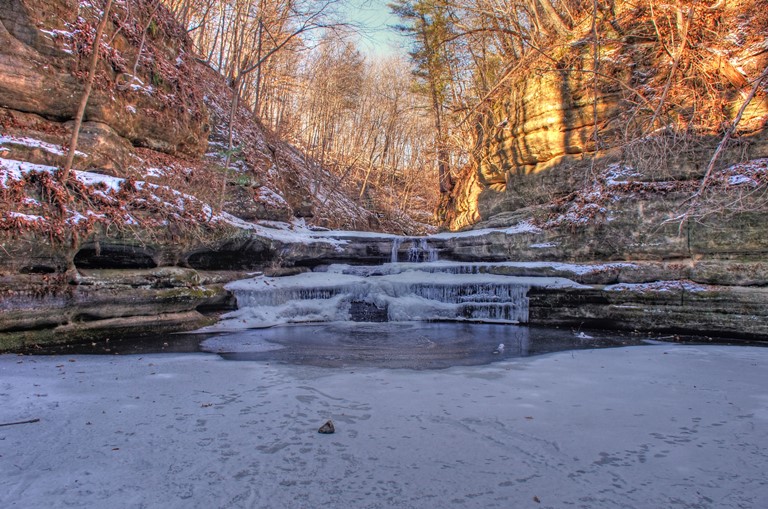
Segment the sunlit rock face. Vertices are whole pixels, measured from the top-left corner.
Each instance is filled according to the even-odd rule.
[[[509,181],[518,176],[542,171],[562,162],[563,158],[592,154],[595,150],[594,127],[596,119],[604,136],[611,123],[615,122],[621,97],[620,90],[603,89],[594,102],[590,93],[591,80],[585,79],[583,75],[575,75],[560,73],[547,73],[539,75],[527,76],[513,84],[514,89],[500,101],[486,119],[483,128],[483,155],[478,168],[479,180],[485,186],[498,191],[505,190]]]
[[[665,89],[672,60],[656,39],[650,10],[636,2],[615,1],[615,20],[598,27],[602,34],[598,55],[598,76],[594,72],[594,47],[587,29],[579,30],[540,53],[531,52],[478,109],[477,140],[474,162],[457,176],[452,195],[443,199],[441,212],[448,227],[455,230],[522,210],[530,218],[537,207],[543,223],[551,212],[545,207],[573,192],[580,192],[585,183],[599,181],[605,168],[612,163],[633,169],[632,181],[671,181],[700,180],[722,135],[722,126],[734,118],[751,89],[750,81],[761,74],[768,61],[763,45],[768,23],[766,17],[747,14],[761,3],[749,0],[728,3],[703,15],[689,36],[696,40],[706,38],[705,30],[719,30],[721,38],[688,49],[666,95]],[[720,155],[718,169],[746,160],[768,157],[768,136],[765,131],[768,102],[764,89],[751,101],[739,123],[739,137]],[[706,94],[701,95],[687,84],[706,79]],[[682,200],[691,195],[691,189],[679,193]],[[650,202],[656,197],[646,196],[634,201]],[[500,224],[512,225],[516,217]],[[663,33],[664,42],[673,34]],[[660,115],[653,119],[657,107]]]
[[[460,175],[450,203],[444,207],[450,228],[458,229],[489,218],[499,212],[514,210],[532,204],[549,200],[553,195],[571,191],[577,183],[567,174],[574,171],[569,167],[565,173],[562,168],[593,155],[595,150],[594,126],[596,120],[603,137],[614,136],[622,101],[622,90],[613,88],[601,91],[596,101],[592,100],[592,82],[585,74],[551,72],[521,76],[509,85],[509,90],[497,98],[483,117],[478,127],[479,147],[474,165]]]

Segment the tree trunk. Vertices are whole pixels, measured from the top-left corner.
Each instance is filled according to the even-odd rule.
[[[239,104],[240,90],[242,82],[242,74],[238,74],[233,85],[233,95],[229,113],[228,128],[228,141],[226,157],[224,167],[224,173],[220,191],[218,210],[221,211],[224,205],[228,180],[229,169],[234,148],[234,125]]]
[[[253,110],[257,117],[261,118],[261,106],[260,102],[262,75],[262,68],[260,64],[257,68],[257,72],[254,85],[255,89],[254,94],[254,105]],[[256,61],[260,63],[261,59],[263,46],[263,35],[264,27],[262,18],[260,15],[258,22],[258,32]]]
[[[684,53],[688,38],[688,31],[694,17],[694,10],[692,6],[684,20],[686,21],[679,21],[682,25],[680,28],[680,34],[681,42],[673,58],[673,64],[658,104],[654,112],[649,126],[649,130],[653,130],[657,120],[662,111],[664,104],[672,86],[674,77],[679,66],[682,57]],[[682,10],[678,8],[678,18],[682,18]]]
[[[157,2],[150,14],[150,16],[142,31],[142,35],[134,64],[132,68],[132,79],[136,78],[136,75],[141,56],[145,45],[147,32],[161,4],[161,0],[157,0]]]
[[[65,184],[70,179],[70,173],[76,151],[79,134],[88,100],[93,86],[99,56],[101,39],[109,17],[109,13],[112,4],[112,0],[106,0],[106,4],[100,21],[97,27],[97,31],[94,39],[88,73],[84,90],[75,118],[75,122],[69,145],[69,150],[63,171],[62,179]]]
[[[445,141],[445,136],[443,131],[442,106],[439,93],[437,80],[438,80],[436,64],[432,63],[428,65],[428,74],[427,78],[430,92],[432,107],[435,133],[434,137],[435,141],[438,169],[438,173],[439,189],[441,194],[445,194],[451,191],[453,186],[450,175],[449,156]],[[428,22],[423,16],[421,19],[423,44],[429,60],[433,62],[437,56],[436,49],[432,47],[426,29]]]

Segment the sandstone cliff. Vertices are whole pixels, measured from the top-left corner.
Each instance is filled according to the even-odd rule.
[[[682,2],[682,12],[695,7],[690,27],[678,28],[673,6],[659,6],[652,12],[646,3],[612,1],[614,12],[599,19],[599,44],[596,50],[587,18],[566,38],[557,39],[541,52],[531,52],[503,78],[500,88],[478,107],[477,142],[474,163],[462,173],[453,194],[444,206],[448,226],[455,230],[501,214],[548,203],[579,191],[583,184],[595,182],[613,162],[633,170],[632,181],[700,181],[725,127],[733,120],[754,82],[768,65],[768,17],[756,0],[716,2],[712,9],[698,2]],[[768,156],[766,79],[746,109],[728,149],[718,160],[718,168]],[[681,30],[685,32],[686,44],[680,49]]]
[[[195,64],[189,41],[183,31],[168,20],[155,30],[155,35],[145,49],[136,76],[131,75],[141,35],[138,20],[126,16],[130,9],[139,9],[142,2],[129,2],[112,13],[106,39],[101,48],[103,61],[99,69],[98,81],[90,98],[85,115],[82,166],[126,171],[132,146],[147,147],[167,153],[200,156],[207,149],[209,121],[200,84],[193,71]],[[28,135],[31,128],[47,134],[42,141],[61,142],[57,134],[66,130],[65,123],[73,118],[83,89],[82,80],[94,33],[96,12],[75,0],[50,1],[30,0],[9,0],[0,7],[0,102],[3,112],[5,134],[13,134],[15,127]]]
[[[515,260],[628,261],[642,265],[642,275],[625,273],[603,284],[627,283],[619,293],[602,286],[570,295],[532,295],[532,320],[566,324],[608,323],[621,328],[668,329],[682,326],[692,330],[765,336],[765,261],[768,256],[767,194],[768,184],[768,17],[760,1],[743,0],[730,2],[658,4],[652,13],[647,3],[614,1],[615,11],[598,19],[599,46],[595,48],[589,19],[584,19],[575,32],[519,63],[487,101],[478,107],[477,142],[473,163],[462,171],[451,196],[444,201],[443,210],[449,228],[517,228],[527,224],[524,234],[489,233],[466,241],[453,240],[443,250],[466,260],[480,255]],[[702,181],[719,143],[746,103],[740,122],[701,189]],[[676,13],[677,4],[682,14],[693,12],[689,24]]]

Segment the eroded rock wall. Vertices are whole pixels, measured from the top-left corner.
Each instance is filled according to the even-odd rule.
[[[768,79],[762,82],[747,105],[754,84],[768,66],[768,17],[760,1],[740,0],[730,2],[658,4],[653,14],[646,3],[615,1],[615,17],[597,20],[600,41],[596,74],[595,47],[587,19],[565,38],[527,57],[480,110],[475,161],[459,175],[453,193],[442,204],[448,228],[478,230],[478,234],[437,241],[442,257],[465,261],[632,262],[633,269],[600,271],[601,278],[585,281],[589,289],[531,292],[531,322],[579,327],[592,325],[643,330],[686,330],[707,334],[765,336],[765,261],[768,257],[768,199]],[[724,132],[746,103],[737,131],[720,154],[702,192],[699,187]],[[688,9],[694,9],[683,52],[677,52],[683,32],[680,28]],[[683,18],[674,16],[678,6]]]

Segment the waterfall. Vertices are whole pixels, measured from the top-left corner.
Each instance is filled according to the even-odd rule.
[[[390,260],[392,264],[398,263],[398,253],[404,238],[398,237],[393,240],[393,243],[391,253],[391,258]]]
[[[438,253],[437,249],[429,245],[426,238],[422,238],[420,241],[420,247],[423,252],[426,253],[426,262],[434,262],[438,261]]]
[[[429,245],[426,238],[420,238],[411,240],[411,246],[408,252],[408,262],[412,263],[423,262],[433,262],[438,261],[438,254],[437,249]]]
[[[524,277],[493,274],[479,270],[478,265],[449,262],[427,262],[434,256],[428,245],[415,242],[419,263],[395,263],[384,267],[336,265],[328,267],[326,272],[312,272],[280,278],[257,277],[228,284],[226,288],[234,293],[239,309],[225,317],[240,328],[269,326],[283,323],[347,321],[433,321],[438,320],[513,323],[526,323],[528,319],[528,292],[531,287],[563,288],[576,285],[568,279],[552,277]]]

